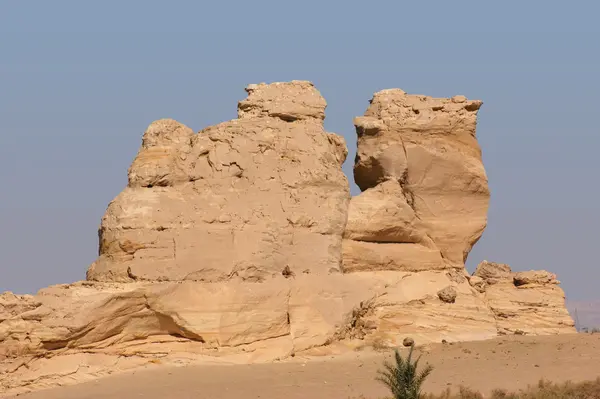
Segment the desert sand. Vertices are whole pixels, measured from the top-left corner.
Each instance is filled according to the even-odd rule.
[[[146,370],[113,376],[83,384],[57,388],[23,395],[18,398],[32,399],[185,398],[206,399],[259,398],[263,399],[338,398],[380,398],[388,392],[374,378],[383,360],[391,356],[391,350],[377,351],[367,348],[361,351],[334,356],[303,358],[297,357],[286,361],[267,364],[186,366],[176,368],[150,364]],[[485,393],[494,388],[517,389],[536,383],[542,378],[556,382],[589,380],[600,376],[600,334],[566,334],[555,336],[510,336],[486,341],[434,344],[421,347],[415,352],[423,355],[421,362],[433,364],[435,369],[426,383],[425,391],[434,392],[464,385]]]

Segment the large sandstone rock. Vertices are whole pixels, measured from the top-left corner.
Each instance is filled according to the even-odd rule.
[[[494,314],[499,334],[548,334],[571,333],[575,332],[575,325],[565,305],[565,296],[563,290],[558,286],[559,282],[553,273],[542,270],[513,273],[509,265],[484,261],[478,265],[469,282],[479,291],[485,293],[484,298],[487,304]]]
[[[100,257],[88,270],[87,279],[98,281],[222,281],[236,278],[252,281],[262,281],[281,272],[286,266],[296,273],[304,270],[321,275],[340,270],[342,236],[346,222],[349,193],[348,182],[341,169],[347,153],[343,138],[323,129],[325,100],[310,82],[295,81],[287,83],[248,85],[248,98],[239,103],[239,119],[206,128],[197,134],[174,120],[160,120],[151,124],[144,134],[142,146],[129,171],[129,186],[110,203],[100,228]]]
[[[561,284],[556,278],[556,274],[543,270],[529,270],[531,271],[518,272],[514,274],[513,281],[516,286],[521,286],[529,284],[537,284],[541,285],[554,284]]]
[[[355,169],[356,181],[364,191],[349,201],[348,183],[340,168],[347,154],[344,139],[323,129],[325,101],[309,81],[248,85],[248,98],[239,103],[237,119],[207,128],[198,133],[169,118],[152,123],[144,134],[141,148],[129,171],[129,184],[109,205],[99,230],[100,256],[88,270],[88,281],[49,287],[34,295],[0,294],[0,395],[84,381],[112,373],[160,364],[181,365],[202,362],[264,362],[296,356],[332,354],[368,346],[397,346],[406,340],[418,343],[487,339],[502,334],[549,334],[575,332],[555,275],[542,271],[513,273],[507,265],[483,262],[472,277],[467,275],[463,261],[485,227],[489,191],[475,135],[475,117],[481,102],[458,97],[443,99],[407,95],[398,89],[376,93],[365,117],[356,119],[359,146]]]
[[[497,335],[496,322],[494,316],[481,296],[476,293],[465,279],[461,282],[456,282],[452,276],[442,271],[427,271],[416,273],[395,273],[399,281],[387,291],[386,295],[377,297],[375,317],[379,324],[378,330],[372,334],[376,337],[383,337],[385,342],[398,347],[404,337],[412,337],[419,344],[431,342],[479,340],[492,338]],[[439,291],[451,292],[455,302],[449,303],[439,297]]]
[[[468,100],[461,95],[448,99],[434,98],[418,95],[409,95],[398,89],[382,90],[375,94],[364,116],[355,119],[358,143],[354,172],[356,182],[364,192],[351,200],[349,220],[358,219],[377,226],[378,218],[367,222],[362,215],[378,214],[378,210],[386,208],[394,216],[386,221],[407,229],[401,229],[404,234],[386,235],[390,228],[375,233],[373,226],[357,226],[346,238],[368,241],[379,241],[382,236],[386,241],[415,246],[423,246],[438,251],[446,267],[462,268],[470,250],[480,237],[486,225],[489,194],[486,175],[481,159],[481,152],[475,136],[477,114],[482,102]],[[376,209],[366,210],[365,202]],[[372,201],[372,197],[379,197],[378,201]]]
[[[227,284],[218,284],[194,282],[134,283],[94,283],[87,282],[50,287],[39,292],[36,296],[38,307],[14,316],[0,323],[0,392],[17,392],[48,387],[67,382],[79,382],[116,372],[158,364],[178,365],[230,356],[228,361],[239,362],[265,361],[289,356],[293,350],[288,309],[290,285],[273,280],[263,284],[253,284],[233,281]]]
[[[11,316],[0,323],[0,391],[14,393],[66,383],[80,382],[112,373],[155,364],[178,365],[210,361],[253,362],[271,361],[298,354],[307,355],[349,351],[376,341],[388,345],[399,345],[406,336],[414,337],[419,343],[492,338],[497,335],[494,317],[481,298],[474,295],[467,282],[455,283],[446,273],[437,271],[414,273],[388,271],[317,276],[303,273],[293,278],[279,276],[257,283],[236,280],[214,283],[193,281],[175,282],[143,282],[123,283],[83,282],[49,287],[40,291],[32,303],[29,298],[15,296],[16,307]],[[455,303],[445,303],[435,293],[450,286],[456,295]]]

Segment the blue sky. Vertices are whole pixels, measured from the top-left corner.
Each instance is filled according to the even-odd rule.
[[[304,79],[313,81],[328,101],[326,128],[345,136],[351,150],[344,169],[350,176],[356,141],[352,118],[363,114],[374,91],[396,87],[411,93],[445,97],[460,94],[485,101],[479,115],[478,133],[492,193],[488,228],[467,261],[471,271],[481,259],[508,263],[516,270],[547,269],[558,274],[569,299],[597,299],[600,274],[596,252],[600,222],[597,149],[600,145],[597,107],[600,90],[600,5],[596,2],[517,1],[468,3],[459,2],[316,1],[280,2],[117,1],[90,2],[76,1],[0,2],[0,175],[0,291],[32,292],[46,285],[83,279],[87,267],[97,256],[97,227],[109,201],[125,187],[127,169],[137,151],[143,131],[151,121],[165,117],[177,119],[195,130],[236,117],[236,102],[245,97],[244,87],[250,83]]]

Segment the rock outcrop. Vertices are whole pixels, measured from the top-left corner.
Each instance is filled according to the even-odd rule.
[[[392,267],[404,267],[422,269],[464,268],[464,263],[472,247],[481,236],[486,225],[489,194],[486,174],[481,159],[481,151],[476,138],[476,117],[482,101],[468,101],[463,95],[445,99],[408,94],[398,89],[380,91],[375,94],[364,116],[355,119],[358,142],[354,171],[355,181],[364,192],[353,199],[350,205],[346,238],[362,242],[345,242],[344,257],[353,263],[359,250],[365,268],[381,268],[381,259],[387,259],[387,254],[392,253],[396,261],[387,263]],[[382,242],[394,245],[379,246]]]
[[[286,266],[296,273],[306,272],[320,274],[339,272],[341,263],[341,239],[345,225],[349,186],[341,168],[347,153],[343,137],[325,131],[323,127],[325,100],[310,82],[295,82],[251,85],[247,88],[248,98],[239,103],[238,119],[209,127],[197,134],[174,120],[162,120],[152,123],[145,132],[141,149],[129,171],[129,185],[109,206],[100,228],[100,257],[89,269],[87,278],[96,281],[222,281],[234,278],[251,281],[261,281],[281,273]]]
[[[363,192],[350,200],[343,244],[343,272],[348,273],[381,271],[412,272],[422,275],[435,275],[447,283],[434,287],[425,285],[423,295],[418,303],[406,303],[395,310],[399,314],[415,309],[405,321],[423,319],[424,314],[432,314],[423,330],[437,331],[440,339],[440,332],[450,330],[449,324],[470,324],[474,336],[489,337],[497,334],[493,314],[483,301],[479,292],[472,288],[467,281],[464,263],[471,248],[480,237],[486,225],[489,194],[486,175],[481,159],[481,152],[475,136],[477,113],[482,103],[459,96],[447,100],[407,94],[400,89],[382,91],[375,94],[364,116],[354,119],[358,140],[354,171],[355,180]],[[406,325],[398,324],[395,331],[412,330]],[[397,315],[389,315],[390,319],[397,319]]]
[[[484,261],[479,264],[470,281],[473,286],[477,286],[478,290],[485,293],[484,298],[486,303],[494,314],[499,334],[530,334],[534,335],[568,333],[574,332],[574,323],[565,305],[565,296],[563,290],[558,286],[559,282],[554,274],[543,270],[519,272],[513,273],[508,265]]]
[[[479,264],[473,274],[474,277],[479,277],[483,281],[491,285],[503,280],[512,280],[512,271],[509,265],[500,263],[490,262],[485,260]]]
[[[348,183],[340,168],[348,153],[343,138],[323,129],[326,102],[310,82],[296,82],[249,85],[247,98],[239,103],[237,119],[196,132],[169,118],[153,122],[143,135],[142,146],[129,171],[127,187],[110,203],[99,230],[99,258],[88,268],[87,281],[45,288],[35,295],[0,294],[0,391],[13,393],[90,379],[118,371],[161,364],[181,365],[196,362],[260,362],[300,355],[331,354],[371,345],[399,346],[406,340],[421,343],[486,339],[502,334],[555,334],[575,331],[564,305],[564,296],[553,273],[541,272],[513,273],[507,265],[485,262],[469,277],[463,262],[486,226],[489,191],[475,132],[477,112],[482,103],[458,96],[448,100],[409,95],[397,89],[376,93],[364,117],[357,118],[358,149],[354,178],[364,192],[350,200]]]

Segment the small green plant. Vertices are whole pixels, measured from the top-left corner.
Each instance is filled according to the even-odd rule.
[[[386,385],[390,390],[394,399],[418,399],[422,398],[421,389],[423,383],[433,370],[432,366],[428,364],[422,371],[418,372],[418,365],[420,356],[412,363],[412,357],[414,345],[410,347],[409,355],[404,359],[397,349],[395,350],[394,363],[388,362],[384,362],[384,370],[378,370],[378,375],[376,379]]]

